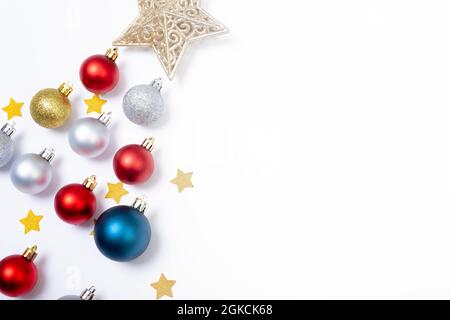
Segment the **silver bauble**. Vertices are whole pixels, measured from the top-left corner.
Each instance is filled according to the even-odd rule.
[[[52,171],[51,162],[54,158],[55,154],[53,149],[46,149],[40,154],[25,154],[15,161],[12,167],[10,174],[11,180],[14,186],[20,191],[27,194],[38,194],[44,191],[49,185],[52,179]]]
[[[94,299],[95,295],[95,291],[96,291],[95,287],[91,287],[90,289],[86,289],[80,296],[72,295],[65,296],[57,300],[68,300],[89,301]]]
[[[162,79],[157,79],[149,85],[139,85],[132,88],[125,95],[123,102],[123,109],[125,114],[129,120],[138,125],[149,125],[159,120],[162,116],[164,112],[164,102],[161,94],[162,84]]]
[[[78,300],[76,301],[82,300],[80,296],[72,295],[68,295],[68,296],[61,297],[61,298],[57,300]]]
[[[14,143],[11,137],[14,133],[15,131],[14,127],[14,123],[10,123],[12,124],[5,124],[0,131],[0,168],[5,166],[5,165],[9,163],[13,156],[14,152]]]
[[[98,119],[92,118],[85,118],[78,121],[71,129],[69,135],[69,143],[74,152],[83,157],[90,158],[94,158],[98,157],[104,153],[108,147],[110,142],[110,134],[108,127],[111,122],[111,113],[103,114]]]

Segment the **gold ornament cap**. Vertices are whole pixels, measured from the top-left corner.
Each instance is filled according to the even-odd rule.
[[[144,214],[146,211],[148,207],[149,203],[148,198],[145,196],[141,196],[136,199],[132,207],[136,209],[141,213]]]
[[[66,97],[70,97],[69,96],[74,90],[73,85],[68,83],[62,83],[58,89],[59,92]]]
[[[29,261],[34,261],[38,255],[37,250],[37,246],[33,246],[32,248],[27,248],[23,254],[22,256]]]
[[[118,59],[119,55],[118,48],[112,48],[108,50],[105,55],[107,58],[115,62]]]
[[[94,175],[92,175],[83,182],[83,186],[90,190],[90,191],[94,191],[97,186],[97,177]]]
[[[145,139],[141,146],[145,148],[147,151],[152,152],[154,150],[155,140],[156,142],[155,138],[151,137],[146,139]]]

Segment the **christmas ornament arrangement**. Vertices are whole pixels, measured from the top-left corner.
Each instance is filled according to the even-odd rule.
[[[129,27],[121,37],[114,42],[114,46],[152,46],[171,80],[187,45],[192,40],[226,31],[225,27],[211,17],[199,7],[198,1],[174,0],[170,1],[148,0],[138,0],[140,15]],[[149,206],[148,200],[144,195],[128,205],[118,205],[107,210],[100,215],[94,226],[94,242],[100,254],[109,260],[124,263],[139,259],[150,247],[152,232],[150,223],[145,214]],[[54,175],[52,163],[57,153],[50,146],[37,153],[33,150],[14,159],[14,134],[16,130],[14,122],[8,122],[0,129],[0,169],[11,163],[9,174],[12,184],[19,192],[31,195],[38,195],[49,189]],[[95,175],[90,175],[81,183],[74,183],[61,187],[54,196],[54,212],[62,223],[79,226],[92,221],[97,212],[99,198],[94,193],[99,181]],[[149,182],[155,170],[155,160],[152,153],[155,147],[155,138],[149,136],[140,144],[130,144],[119,149],[111,160],[111,169],[122,184],[131,185],[142,185]],[[65,126],[71,117],[74,106],[69,98],[75,89],[70,83],[63,83],[59,87],[40,90],[31,98],[30,113],[34,122],[41,127],[52,130]],[[109,126],[112,120],[112,113],[102,113],[97,117],[88,117],[77,120],[68,131],[68,141],[73,152],[82,158],[97,158],[104,155],[110,145],[111,137]],[[124,94],[122,109],[126,119],[137,125],[149,127],[163,117],[165,107],[162,95],[163,79],[159,78],[150,83],[133,86]],[[37,257],[37,246],[33,246],[20,255],[13,255],[0,260],[0,293],[10,297],[23,297],[30,293],[38,282],[38,267],[34,262]],[[95,94],[94,98],[101,102],[100,96],[115,90],[120,80],[119,50],[115,47],[110,49],[103,55],[93,55],[82,62],[79,72],[81,82],[87,91]],[[79,294],[64,296],[58,300],[94,300],[96,288],[92,287]],[[180,192],[185,188],[192,186],[189,175],[179,171],[178,176],[173,182],[178,185]],[[160,282],[175,284],[162,276]],[[184,25],[190,28],[178,28],[177,25]],[[162,26],[159,21],[165,21]],[[154,287],[159,288],[157,282]]]

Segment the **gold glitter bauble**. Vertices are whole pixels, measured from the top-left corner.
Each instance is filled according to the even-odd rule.
[[[73,90],[72,85],[64,84],[57,89],[44,89],[37,93],[33,98],[30,105],[31,116],[36,123],[43,127],[51,129],[58,128],[64,125],[70,117],[72,112],[72,107],[68,97]]]

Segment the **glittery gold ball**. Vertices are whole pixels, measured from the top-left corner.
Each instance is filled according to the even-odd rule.
[[[72,107],[68,97],[71,91],[66,87],[61,86],[60,89],[45,89],[37,93],[33,98],[30,105],[31,116],[36,123],[43,127],[51,129],[60,127],[64,125],[70,117],[72,112]]]

